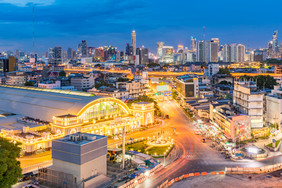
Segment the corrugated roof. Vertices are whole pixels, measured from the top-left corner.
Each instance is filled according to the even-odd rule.
[[[92,96],[88,93],[83,94],[81,91],[81,95],[69,93],[50,92],[50,89],[38,89],[38,90],[25,87],[18,87],[0,86],[0,111],[8,112],[18,114],[35,118],[42,120],[51,122],[53,116],[58,116],[68,114],[72,114],[76,115],[82,108],[90,102],[97,99],[103,97],[97,96]]]

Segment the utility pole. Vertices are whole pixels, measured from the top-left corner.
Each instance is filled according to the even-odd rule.
[[[125,126],[123,127],[122,138],[122,168],[125,169]]]

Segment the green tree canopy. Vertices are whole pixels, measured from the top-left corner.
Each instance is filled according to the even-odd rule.
[[[252,77],[248,76],[244,76],[240,77],[240,80],[248,80],[246,81],[252,80],[258,83],[257,84],[258,89],[273,89],[276,84],[277,86],[277,84],[276,80],[272,77],[268,75],[266,76],[263,75],[260,75]]]
[[[230,70],[227,68],[220,68],[218,74],[223,74],[230,75]]]
[[[0,137],[0,187],[3,188],[9,188],[13,185],[17,183],[18,179],[18,178],[22,176],[22,171],[20,166],[20,162],[16,159],[20,157],[20,153],[21,149],[19,146],[21,144],[17,143],[14,143],[2,137]]]
[[[34,86],[34,82],[30,81],[28,81],[23,85],[28,86]]]
[[[59,76],[62,77],[66,77],[66,72],[62,70],[62,71],[59,72]]]

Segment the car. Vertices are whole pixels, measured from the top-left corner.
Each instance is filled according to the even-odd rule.
[[[203,138],[202,141],[204,144],[206,142],[205,138]]]
[[[166,115],[166,119],[169,119],[169,115]]]

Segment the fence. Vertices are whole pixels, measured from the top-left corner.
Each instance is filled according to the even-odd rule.
[[[221,171],[217,172],[216,171],[208,173],[206,172],[198,172],[185,174],[175,178],[169,181],[167,180],[161,184],[158,188],[164,188],[168,187],[177,182],[187,178],[190,177],[200,176],[213,175],[235,174],[254,174],[267,173],[275,171],[282,169],[282,163],[277,163],[277,164],[254,168],[225,168],[225,171]]]

